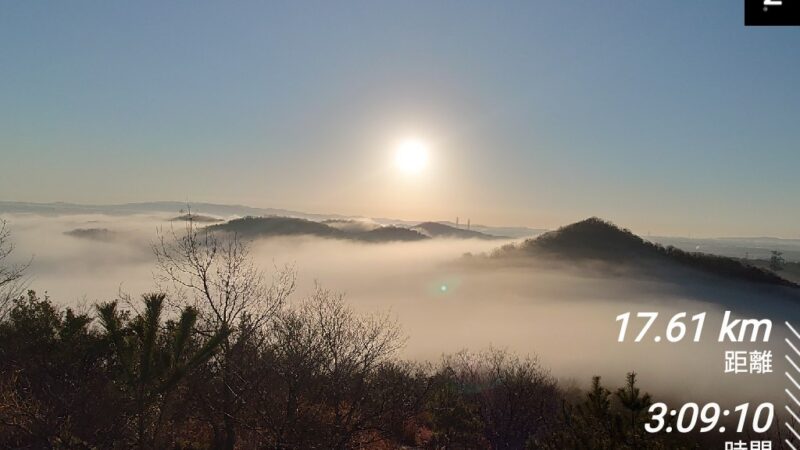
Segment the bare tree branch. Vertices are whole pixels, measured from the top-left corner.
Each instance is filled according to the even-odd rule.
[[[161,230],[153,249],[156,257],[158,270],[156,276],[157,282],[171,284],[172,289],[181,292],[176,298],[182,298],[200,311],[203,325],[214,331],[224,325],[233,331],[246,316],[251,327],[257,328],[266,324],[283,305],[295,288],[295,272],[292,266],[277,268],[269,284],[264,274],[253,262],[248,244],[235,234],[219,237],[206,229],[197,226],[189,215],[183,234],[178,234],[172,226],[167,234]]]
[[[10,240],[10,232],[6,220],[0,219],[0,321],[6,316],[11,307],[12,300],[22,294],[28,284],[28,280],[24,277],[24,273],[31,264],[31,260],[23,264],[10,264],[8,261],[15,248],[14,244]]]
[[[198,312],[197,332],[210,336],[224,329],[228,332],[221,345],[221,352],[214,358],[216,379],[215,388],[216,396],[208,399],[205,409],[211,411],[223,425],[215,427],[215,447],[232,450],[235,446],[237,415],[252,387],[241,375],[245,362],[242,355],[247,347],[254,344],[283,307],[288,297],[295,290],[295,271],[290,265],[276,271],[270,283],[266,279],[264,272],[253,262],[248,244],[235,234],[226,234],[219,237],[206,228],[197,227],[189,213],[183,234],[178,234],[172,226],[167,234],[160,229],[157,241],[153,245],[158,270],[155,275],[157,283],[169,286],[175,293],[174,297],[194,307]]]

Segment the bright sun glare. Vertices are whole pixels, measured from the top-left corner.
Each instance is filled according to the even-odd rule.
[[[407,174],[417,174],[423,171],[427,165],[429,148],[424,142],[414,139],[410,139],[401,142],[396,149],[395,162],[398,169]]]

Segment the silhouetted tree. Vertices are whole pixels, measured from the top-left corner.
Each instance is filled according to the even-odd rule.
[[[258,392],[259,403],[264,406],[253,412],[249,426],[280,448],[347,448],[385,438],[402,427],[403,422],[411,419],[422,409],[424,385],[417,384],[417,371],[411,366],[390,361],[404,340],[397,324],[386,315],[356,315],[347,305],[342,295],[318,288],[313,295],[296,306],[283,311],[273,325],[267,350],[260,365],[261,376],[269,379]]]
[[[547,433],[560,407],[560,397],[555,380],[532,359],[522,359],[504,351],[492,349],[478,354],[463,352],[444,358],[441,374],[447,374],[463,397],[471,406],[465,407],[444,396],[450,405],[433,405],[435,415],[439,411],[446,415],[433,420],[445,423],[454,419],[468,426],[479,420],[482,442],[459,444],[472,449],[476,445],[495,449],[506,448],[523,448],[528,441],[542,436]],[[475,415],[474,419],[466,416],[471,410]],[[459,435],[451,432],[448,440]],[[459,437],[470,439],[469,435]]]
[[[633,444],[635,445],[644,429],[640,430],[640,420],[652,404],[650,393],[640,394],[640,389],[636,385],[636,372],[628,372],[626,379],[626,385],[616,391],[616,395],[619,400],[626,411],[629,418],[630,428],[630,433]]]
[[[232,450],[236,442],[236,427],[237,415],[252,387],[246,378],[239,376],[241,365],[248,363],[240,353],[253,344],[252,339],[259,338],[259,332],[273,319],[295,287],[295,272],[290,266],[276,271],[271,283],[266,283],[264,274],[251,259],[248,245],[235,234],[225,236],[221,239],[207,229],[197,227],[190,215],[182,235],[177,234],[173,228],[167,236],[160,231],[158,241],[153,247],[159,269],[157,280],[161,283],[168,283],[175,289],[175,297],[196,308],[199,318],[197,327],[202,334],[211,335],[227,329],[219,355],[214,358],[216,368],[208,374],[216,382],[215,389],[203,398],[207,405],[201,409],[214,416],[211,420],[215,436],[215,447]]]
[[[91,318],[85,314],[79,314],[70,309],[62,310],[54,305],[48,297],[40,298],[32,290],[12,301],[13,305],[5,320],[0,321],[0,448],[85,448],[94,447],[109,448],[123,437],[124,418],[120,410],[123,398],[115,387],[104,362],[108,354],[102,340],[90,328]]]
[[[769,268],[774,271],[778,271],[783,270],[786,262],[781,251],[772,251],[769,264]]]
[[[429,401],[428,408],[432,433],[429,444],[431,448],[466,449],[486,447],[487,445],[483,435],[483,423],[478,410],[479,406],[467,393],[456,372],[452,367],[446,366],[433,376],[433,390]]]
[[[601,376],[594,376],[592,379],[592,384],[587,394],[587,399],[585,403],[586,410],[592,415],[600,419],[610,417],[610,407],[611,403],[610,398],[611,392],[600,384]]]
[[[12,300],[16,298],[24,292],[25,286],[23,279],[24,273],[30,263],[22,264],[11,264],[8,260],[15,247],[10,238],[10,232],[6,220],[0,219],[0,321],[4,318],[12,306]]]
[[[122,379],[134,400],[136,424],[136,439],[138,448],[157,448],[165,402],[179,381],[190,371],[209,360],[228,334],[224,327],[192,352],[190,348],[194,326],[197,319],[197,311],[189,306],[183,310],[177,323],[165,332],[162,328],[162,318],[165,294],[148,294],[143,297],[145,308],[143,313],[130,320],[117,310],[117,302],[110,302],[97,306],[101,324],[122,369]]]

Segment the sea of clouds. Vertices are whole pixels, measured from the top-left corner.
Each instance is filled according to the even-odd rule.
[[[785,320],[800,319],[795,302],[757,287],[734,287],[710,285],[681,286],[669,281],[608,272],[570,270],[538,260],[529,264],[471,263],[461,255],[486,253],[510,241],[448,240],[376,244],[302,237],[264,239],[252,242],[252,256],[267,273],[277,266],[292,264],[297,269],[298,286],[294,301],[310,293],[315,283],[345,293],[351,305],[361,312],[388,311],[397,318],[408,338],[403,357],[436,362],[441,355],[463,349],[480,350],[491,346],[538,357],[542,365],[564,382],[585,386],[593,374],[602,375],[610,385],[621,385],[628,370],[639,373],[643,388],[664,397],[739,403],[750,400],[782,399],[786,329],[779,325]],[[123,293],[135,296],[157,289],[153,276],[156,266],[151,246],[160,233],[183,232],[184,223],[171,221],[169,214],[67,215],[4,214],[16,246],[13,256],[19,263],[32,259],[28,272],[30,287],[63,305],[88,309],[93,302],[112,300]],[[619,324],[615,317],[627,311],[659,311],[662,335],[668,318],[677,312],[708,313],[703,342],[659,343],[618,343]],[[732,309],[740,315],[768,316],[776,319],[771,343],[721,344],[715,342],[724,309]],[[774,350],[774,375],[724,375],[725,350]]]

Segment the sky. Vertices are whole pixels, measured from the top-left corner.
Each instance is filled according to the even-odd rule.
[[[200,201],[415,220],[471,219],[473,223],[551,228],[590,216],[601,216],[640,233],[703,236],[772,236],[800,238],[800,125],[800,27],[743,27],[742,4],[728,0],[669,2],[616,1],[480,2],[465,1],[241,2],[35,2],[10,0],[0,7],[0,200],[111,203],[160,200]],[[394,147],[407,137],[424,141],[429,148],[429,164],[420,175],[401,174],[392,164]]]

